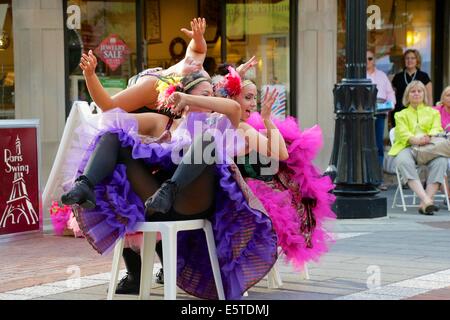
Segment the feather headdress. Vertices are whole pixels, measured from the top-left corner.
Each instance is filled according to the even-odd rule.
[[[217,93],[221,96],[226,97],[233,97],[239,95],[241,92],[241,77],[233,67],[229,66],[228,69],[229,73],[223,77],[223,79],[215,84],[214,88]]]

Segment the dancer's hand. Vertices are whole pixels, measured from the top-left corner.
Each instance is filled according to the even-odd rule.
[[[187,94],[179,92],[175,92],[171,94],[167,100],[167,105],[172,105],[171,112],[171,113],[176,115],[180,114],[187,108],[186,95]]]
[[[255,56],[254,56],[251,58],[246,62],[238,67],[236,70],[242,79],[244,78],[248,70],[258,64],[258,62]]]
[[[272,107],[275,102],[278,95],[278,92],[275,87],[272,92],[269,93],[269,87],[267,87],[262,103],[261,108],[261,117],[265,120],[270,120],[271,113],[272,111]]]
[[[187,28],[182,28],[181,30],[186,36],[195,41],[202,41],[203,39],[206,28],[206,20],[203,18],[195,18],[190,22],[191,28],[191,30],[185,29]]]
[[[82,55],[81,60],[79,65],[80,67],[83,71],[83,75],[86,77],[94,75],[97,64],[97,59],[93,53],[90,49],[87,56],[84,52]]]

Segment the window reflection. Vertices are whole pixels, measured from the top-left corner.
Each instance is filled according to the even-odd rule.
[[[190,22],[194,17],[205,17],[207,21],[208,25],[205,36],[208,42],[208,56],[210,52],[210,48],[217,40],[217,22],[220,16],[218,1],[182,0],[159,1],[157,6],[154,0],[146,0],[145,3],[147,15],[145,19],[146,23],[145,31],[146,37],[145,41],[146,45],[145,51],[146,57],[145,59],[147,68],[157,67],[168,68],[178,62],[185,54],[185,49],[191,40],[179,30],[183,28],[191,29]],[[160,37],[150,35],[155,33],[151,30],[161,30]],[[149,15],[156,17],[158,22],[149,19]],[[157,41],[153,41],[154,38],[160,39]],[[199,9],[203,5],[203,10]]]
[[[382,24],[380,30],[370,30],[368,33],[368,47],[374,48],[376,52],[376,60],[377,68],[382,70],[392,78],[395,74],[403,69],[403,53],[406,49],[411,48],[418,49],[422,56],[422,65],[421,69],[433,77],[432,63],[433,59],[432,52],[432,46],[434,35],[433,27],[435,16],[435,1],[407,0],[369,0],[368,5],[377,5],[381,8]],[[337,74],[339,82],[343,77],[345,68],[345,0],[339,0],[338,27],[338,49]]]
[[[289,114],[289,56],[289,0],[262,0],[229,0],[226,5],[227,31],[227,57],[226,61],[238,65],[255,55],[259,62],[255,69],[248,72],[247,77],[255,82],[263,95],[267,87],[276,87],[279,92],[278,100],[273,109],[278,117],[283,118]]]
[[[114,1],[99,1],[69,0],[68,5],[78,5],[81,10],[81,30],[68,30],[69,66],[70,103],[76,100],[92,101],[87,90],[82,73],[78,63],[82,52],[87,52],[91,49],[95,54],[98,61],[96,72],[105,89],[112,95],[125,88],[129,78],[137,73],[136,64],[136,9],[135,1],[130,0]]]
[[[68,0],[67,6],[76,5],[80,7],[81,17],[81,29],[68,32],[69,63],[70,73],[70,101],[81,100],[91,101],[84,82],[82,72],[78,65],[81,52],[94,51],[98,59],[97,74],[108,91],[112,94],[127,84],[126,80],[136,74],[136,41],[143,41],[144,68],[158,67],[167,68],[176,63],[183,56],[190,39],[179,30],[183,28],[190,28],[189,23],[193,17],[205,17],[208,25],[205,35],[208,47],[204,67],[211,75],[217,72],[219,64],[223,61],[238,65],[255,55],[260,63],[247,73],[247,78],[254,80],[261,91],[268,86],[276,86],[280,93],[276,113],[281,118],[289,113],[289,28],[289,0],[224,0],[220,1],[186,0],[163,1],[157,0],[143,0],[143,39],[136,39],[136,1],[114,1]],[[127,58],[118,65],[104,61],[97,50],[101,43],[113,35],[117,35],[117,43],[123,40],[129,51]],[[226,54],[222,52],[221,35],[222,15],[226,20]]]

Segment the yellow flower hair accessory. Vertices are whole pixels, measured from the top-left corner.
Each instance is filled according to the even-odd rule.
[[[160,77],[157,83],[157,88],[155,89],[159,92],[158,99],[158,108],[160,108],[164,107],[168,109],[172,108],[172,105],[167,105],[166,100],[167,102],[167,100],[171,94],[177,91],[182,91],[182,86],[181,81],[182,77]]]

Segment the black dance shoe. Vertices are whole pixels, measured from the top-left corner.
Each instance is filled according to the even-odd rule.
[[[155,282],[159,284],[164,284],[164,277],[163,268],[159,268],[161,269],[156,273],[156,278]]]
[[[115,292],[117,294],[122,294],[135,295],[139,294],[140,288],[140,277],[134,276],[133,276],[129,273],[127,273],[119,282],[117,286],[117,288]]]
[[[176,183],[169,180],[166,180],[161,186],[153,195],[146,200],[145,204],[146,212],[153,210],[154,212],[167,213],[171,208],[175,199],[178,189]]]
[[[83,208],[87,209],[91,209],[95,208],[96,204],[95,194],[94,193],[92,184],[89,181],[85,176],[81,176],[76,179],[74,185],[70,191],[62,195],[61,200],[63,204],[68,205],[79,204]]]

